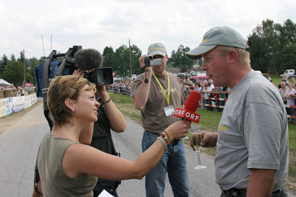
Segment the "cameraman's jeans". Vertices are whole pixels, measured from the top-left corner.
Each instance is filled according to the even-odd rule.
[[[146,175],[145,179],[146,197],[163,197],[165,186],[166,172],[168,172],[168,177],[175,197],[189,197],[189,179],[187,170],[185,152],[182,139],[178,141],[180,142],[174,147],[170,145],[167,152],[163,156],[159,163],[155,167],[155,168]],[[151,146],[157,139],[158,135],[146,131],[143,133],[142,146],[142,150],[143,152]]]

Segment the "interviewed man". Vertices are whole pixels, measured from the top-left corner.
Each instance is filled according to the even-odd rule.
[[[223,113],[218,128],[218,133],[208,132],[203,132],[203,139],[200,145],[208,147],[217,146],[217,154],[215,157],[216,181],[222,192],[221,196],[226,197],[230,196],[267,197],[288,196],[285,189],[288,173],[288,159],[289,155],[288,150],[288,127],[286,111],[280,95],[277,89],[264,77],[260,73],[253,70],[250,65],[250,58],[249,53],[245,50],[248,42],[238,32],[229,27],[215,27],[206,32],[200,45],[186,54],[189,59],[196,60],[202,58],[204,59],[202,68],[213,81],[216,86],[225,86],[231,88],[231,92],[224,108]]]

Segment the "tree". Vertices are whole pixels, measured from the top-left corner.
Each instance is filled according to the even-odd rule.
[[[257,70],[261,70],[261,72],[282,73],[287,69],[292,68],[296,69],[295,59],[296,29],[296,25],[289,19],[285,21],[284,25],[274,23],[272,20],[267,19],[266,21],[262,21],[262,24],[257,26],[252,33],[248,38],[248,45],[251,46],[247,49],[250,53],[251,62],[252,68]]]
[[[104,50],[102,55],[103,55],[104,60],[103,61],[103,65],[101,66],[106,67],[112,67],[114,54],[114,51],[112,47],[108,47],[106,46]]]
[[[282,73],[287,69],[292,69],[292,68],[296,69],[296,62],[295,49],[296,43],[296,24],[295,24],[289,19],[287,20],[286,20],[283,26],[279,26],[280,37],[279,48],[278,57],[279,65],[278,69],[280,73]]]
[[[11,63],[15,61],[16,61],[15,55],[13,54],[12,53],[10,60]]]
[[[10,64],[7,65],[4,70],[3,74],[1,76],[3,79],[11,83],[12,83],[16,86],[22,84],[24,79],[24,68],[22,63],[17,61],[15,61]]]
[[[9,63],[8,57],[4,54],[2,58],[1,57],[0,66],[0,76],[1,76],[4,70],[4,69]]]
[[[133,74],[137,74],[137,75],[143,72],[143,71],[140,66],[139,60],[140,56],[141,58],[142,52],[136,45],[132,45],[131,48],[131,56],[132,72]]]
[[[31,73],[26,72],[26,82],[28,82],[34,84],[35,84],[35,78],[33,77],[34,75],[29,74]]]
[[[126,45],[122,45],[117,49],[116,50],[113,56],[112,61],[112,65],[113,71],[115,71],[117,75],[123,76],[124,77],[129,75],[130,73],[130,54],[129,49]],[[137,74],[141,74],[139,73],[143,72],[140,67],[139,61],[139,57],[140,57],[142,53],[139,48],[135,45],[132,45],[131,48],[131,59],[132,69],[132,73]]]
[[[181,69],[181,72],[187,72],[187,70],[192,69],[193,65],[193,61],[187,58],[185,55],[186,52],[190,51],[190,49],[189,47],[185,47],[181,44],[178,48],[178,50],[177,51],[173,50],[172,53],[170,60],[169,58],[169,63],[171,63],[175,66],[173,67],[177,67]]]
[[[18,61],[23,62],[25,58],[23,51],[21,51],[20,54],[20,58],[18,58]]]
[[[5,66],[9,64],[9,60],[8,57],[4,54],[1,59],[1,65],[4,65]]]
[[[40,64],[39,60],[35,57],[32,58],[31,57],[28,61],[26,58],[26,64],[27,66],[27,61],[29,66],[27,68],[28,73],[33,77],[34,75],[34,67]],[[27,79],[27,75],[26,78],[27,82],[28,81]]]
[[[129,73],[128,70],[130,70],[129,51],[129,50],[126,45],[123,45],[116,49],[113,60],[113,66],[112,64],[113,71],[115,71],[117,75],[123,76],[123,77],[127,75]]]

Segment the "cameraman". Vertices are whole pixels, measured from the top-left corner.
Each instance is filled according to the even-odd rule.
[[[97,116],[98,120],[94,123],[94,127],[86,128],[84,129],[93,129],[93,135],[92,140],[90,145],[95,148],[107,153],[114,155],[118,155],[115,149],[112,138],[110,130],[111,129],[116,132],[120,133],[125,131],[126,127],[126,123],[125,122],[124,117],[112,101],[107,91],[105,86],[98,86],[97,84],[96,88],[97,90],[95,94],[96,96],[96,100],[101,104],[98,108],[98,114]],[[121,181],[116,181],[106,180],[98,178],[98,181],[93,191],[94,193],[94,197],[97,197],[104,189],[112,195],[118,197],[116,190]],[[72,75],[83,77],[84,75],[83,71],[79,70],[75,70]],[[80,142],[83,142],[84,140],[80,138]],[[113,116],[109,120],[108,116],[109,117]]]
[[[148,56],[153,57],[153,63],[156,62],[154,66],[147,66],[146,61],[146,54],[139,58],[141,68],[145,70],[145,72],[137,77],[133,83],[131,94],[135,108],[141,111],[141,119],[144,130],[142,141],[142,152],[146,150],[156,141],[158,136],[171,124],[178,121],[177,117],[172,115],[173,110],[180,107],[185,104],[186,96],[176,75],[166,72],[166,66],[168,59],[167,51],[162,43],[154,43],[149,46],[148,51]],[[167,172],[174,195],[175,196],[189,196],[189,181],[184,148],[182,140],[180,140],[176,146],[169,144],[169,148],[160,161],[151,172],[148,173],[145,178],[146,196],[156,197],[163,196],[165,187],[166,172]]]

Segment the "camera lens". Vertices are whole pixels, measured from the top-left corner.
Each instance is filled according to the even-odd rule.
[[[97,77],[98,83],[103,84],[105,83],[105,74],[103,70],[97,70]]]

